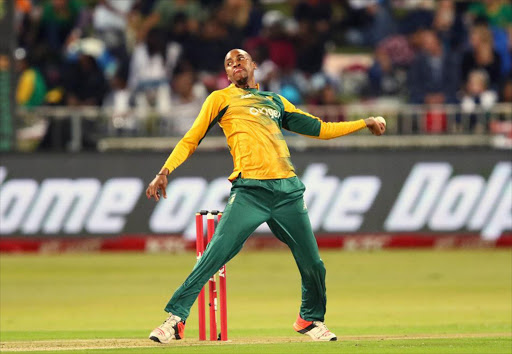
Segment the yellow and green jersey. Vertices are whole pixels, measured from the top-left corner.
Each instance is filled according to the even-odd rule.
[[[43,77],[41,73],[36,69],[30,68],[23,71],[18,82],[16,93],[16,103],[23,106],[28,107],[33,107],[38,106],[44,103],[47,90],[45,82]]]
[[[352,133],[366,127],[364,120],[348,122],[327,123],[316,117],[300,110],[283,97],[277,94],[256,89],[241,89],[232,84],[226,88],[211,93],[203,105],[201,110],[192,127],[175,147],[164,165],[171,172],[184,162],[195,150],[210,129],[218,123],[226,136],[228,147],[233,158],[234,170],[228,179],[233,180],[240,175],[246,179],[278,179],[296,176],[293,165],[290,160],[290,153],[281,131],[282,128],[303,135],[321,139],[329,139]]]

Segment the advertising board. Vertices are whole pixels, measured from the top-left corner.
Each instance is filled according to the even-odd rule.
[[[339,151],[323,151],[293,152],[292,157],[297,173],[307,187],[305,198],[313,228],[318,237],[324,236],[390,233],[457,234],[479,235],[483,240],[495,240],[512,228],[512,166],[508,152],[483,150]],[[214,152],[198,152],[172,174],[167,190],[168,198],[157,203],[146,199],[145,188],[166,158],[166,154],[156,153],[61,154],[3,154],[0,165],[0,237],[66,237],[129,235],[184,235],[191,240],[194,236],[194,213],[202,209],[223,209],[229,195],[230,183],[227,179],[233,166],[227,151]],[[270,232],[265,224],[256,231],[264,234]]]

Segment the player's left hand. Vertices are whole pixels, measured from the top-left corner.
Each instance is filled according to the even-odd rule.
[[[372,133],[374,135],[380,136],[381,135],[386,131],[386,126],[384,123],[380,122],[373,117],[365,118],[365,122],[368,128]]]

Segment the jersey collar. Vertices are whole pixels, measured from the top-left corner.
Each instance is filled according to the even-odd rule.
[[[256,87],[257,88],[247,88],[243,90],[259,90],[260,88],[260,86],[257,82]],[[237,87],[232,83],[227,87],[232,88],[239,88]]]

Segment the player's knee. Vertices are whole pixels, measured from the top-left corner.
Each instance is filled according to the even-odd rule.
[[[211,255],[218,259],[222,259],[225,263],[232,258],[241,250],[242,246],[237,245],[232,242],[225,239],[223,235],[219,235],[219,236],[211,241],[212,242],[207,245],[212,249],[207,251],[213,254]]]
[[[325,276],[326,272],[326,270],[323,261],[319,259],[307,264],[305,264],[303,268],[303,272],[307,273],[304,275],[318,276],[316,275]]]
[[[320,259],[313,263],[313,267],[315,271],[316,272],[320,273],[325,274],[326,271],[325,266],[322,260]]]

